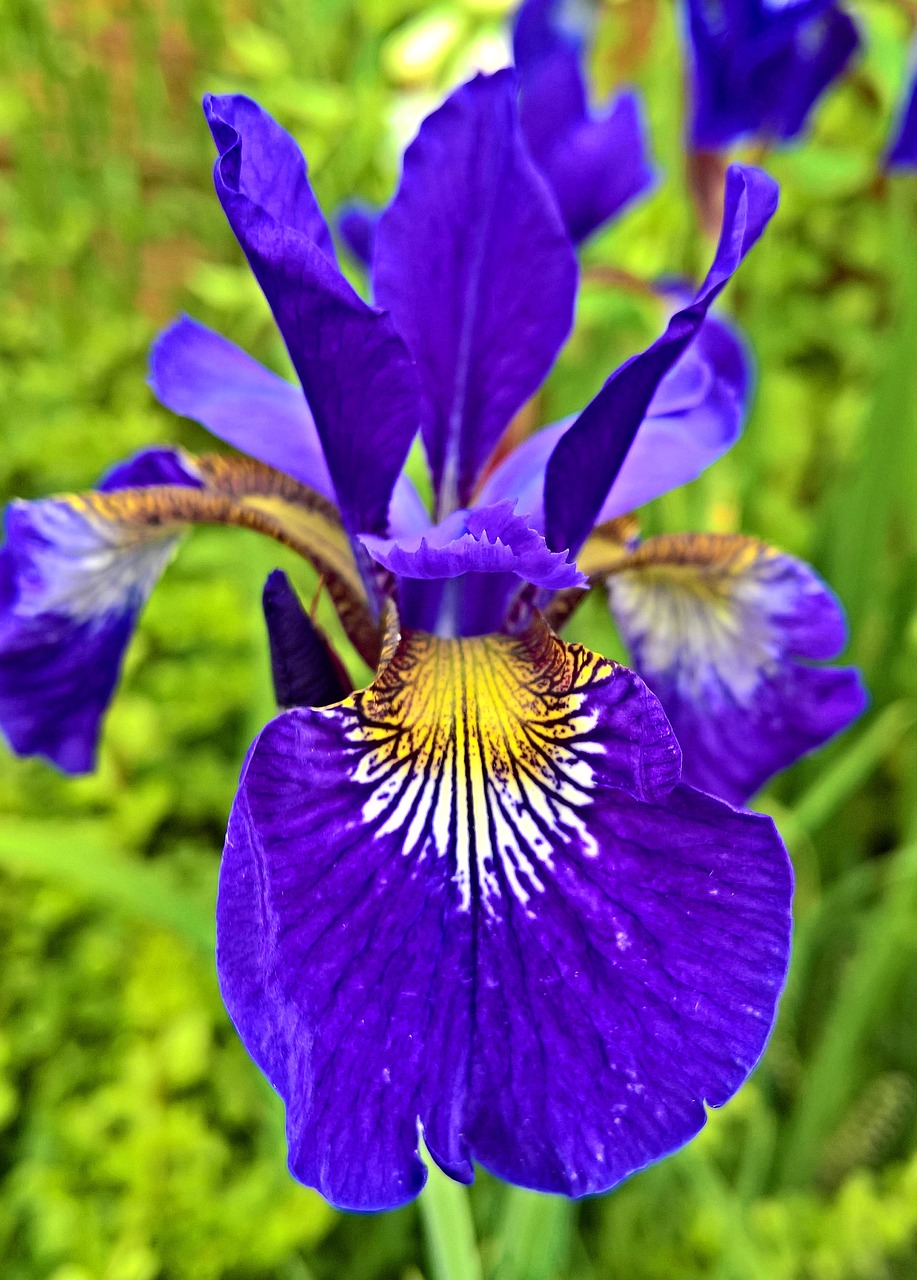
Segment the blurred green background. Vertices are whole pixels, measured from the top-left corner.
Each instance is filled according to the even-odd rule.
[[[917,178],[883,178],[878,161],[904,77],[911,18],[906,7],[874,2],[857,10],[868,48],[853,72],[825,98],[806,144],[771,156],[749,150],[782,181],[782,210],[727,297],[755,352],[759,380],[753,415],[740,446],[697,483],[654,504],[650,528],[745,529],[813,561],[844,598],[874,704],[842,740],[778,780],[760,803],[777,817],[798,869],[797,933],[791,978],[768,1054],[751,1081],[690,1147],[604,1197],[577,1207],[506,1188],[482,1174],[470,1195],[483,1275],[498,1280],[758,1280],[889,1280],[917,1276],[917,603],[914,572],[917,553]],[[212,960],[212,904],[224,823],[245,746],[272,709],[258,599],[265,572],[281,562],[308,591],[308,573],[243,531],[203,530],[192,537],[147,609],[106,729],[98,774],[69,782],[41,763],[0,758],[0,1275],[5,1280],[418,1280],[433,1277],[416,1207],[374,1219],[336,1214],[286,1175],[280,1107],[242,1051],[219,1001]],[[158,439],[206,448],[205,433],[159,409],[145,386],[145,351],[158,328],[184,308],[284,371],[279,337],[211,192],[211,146],[198,103],[205,90],[251,92],[301,140],[326,210],[352,194],[383,201],[394,187],[399,147],[448,84],[506,60],[506,0],[4,0],[0,7],[0,479],[4,498],[89,486],[111,462]],[[651,337],[662,319],[614,274],[700,273],[709,250],[697,230],[683,175],[680,15],[669,1],[615,0],[604,9],[591,72],[598,97],[625,80],[644,88],[661,179],[654,194],[587,248],[576,333],[543,399],[546,416],[577,408],[617,362]],[[617,642],[597,605],[578,619],[579,634],[609,653]]]

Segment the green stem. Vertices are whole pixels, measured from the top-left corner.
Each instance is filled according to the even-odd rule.
[[[497,1273],[501,1280],[549,1280],[558,1273],[567,1261],[574,1224],[574,1207],[572,1202],[557,1196],[549,1196],[516,1187],[507,1187],[503,1204],[502,1220],[498,1241],[499,1264]]]
[[[466,1188],[448,1177],[425,1155],[429,1178],[419,1200],[419,1207],[428,1256],[431,1280],[482,1280],[482,1271]]]

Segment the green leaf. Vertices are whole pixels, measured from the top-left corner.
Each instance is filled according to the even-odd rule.
[[[95,901],[115,907],[133,918],[172,930],[198,950],[212,955],[215,931],[213,903],[206,904],[200,895],[180,889],[161,867],[127,860],[109,847],[103,824],[1,819],[0,824],[0,864],[16,873],[59,882]]]

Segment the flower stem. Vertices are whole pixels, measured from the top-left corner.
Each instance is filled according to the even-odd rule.
[[[419,1206],[426,1246],[431,1280],[482,1280],[482,1271],[468,1197],[467,1189],[446,1176],[429,1157],[425,1156],[428,1172],[428,1180],[419,1200]]]
[[[497,1250],[500,1263],[499,1275],[510,1280],[548,1280],[562,1269],[569,1253],[574,1221],[573,1203],[558,1196],[545,1195],[508,1185],[504,1195],[501,1226],[498,1233]]]

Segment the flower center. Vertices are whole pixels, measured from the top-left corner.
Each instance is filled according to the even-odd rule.
[[[404,856],[448,858],[464,910],[477,898],[490,913],[506,889],[525,905],[542,890],[556,850],[575,838],[592,854],[596,850],[579,814],[589,802],[595,774],[591,760],[602,748],[591,736],[597,717],[586,705],[588,691],[614,674],[612,664],[590,652],[561,643],[542,623],[522,637],[492,636],[447,640],[421,632],[408,633],[371,687],[324,714],[344,718],[344,738],[352,750],[351,777],[367,787],[361,817],[377,836],[400,834]]]

